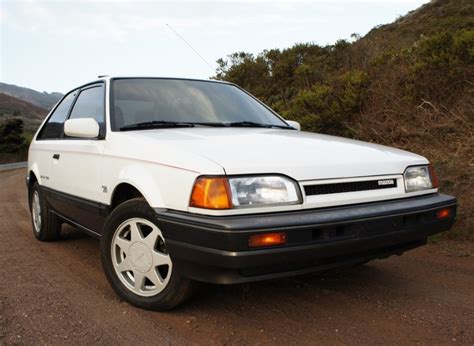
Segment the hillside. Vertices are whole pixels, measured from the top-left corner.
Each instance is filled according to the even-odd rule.
[[[305,130],[355,138],[397,147],[423,154],[433,163],[441,179],[441,190],[458,196],[460,204],[456,236],[474,239],[474,137],[474,2],[465,0],[438,0],[427,4],[392,23],[374,28],[364,38],[354,34],[351,41],[341,40],[330,46],[319,46],[313,43],[299,44],[285,50],[275,49],[266,50],[256,56],[243,52],[238,52],[218,61],[219,65],[215,78],[237,83],[264,101],[286,118],[299,121]]]
[[[0,83],[0,93],[2,93],[22,100],[34,105],[48,110],[52,108],[63,95],[60,93],[54,92],[50,93],[44,92],[39,92],[32,89],[21,87],[14,85],[4,83]]]
[[[363,38],[372,42],[377,41],[377,46],[385,50],[405,48],[419,40],[421,36],[428,36],[447,30],[456,31],[474,27],[474,18],[472,1],[468,0],[457,0],[453,1],[439,0],[422,6],[402,17],[393,23],[376,27]]]
[[[48,113],[48,110],[29,103],[14,97],[1,93],[0,94],[0,133],[3,137],[0,137],[0,163],[15,162],[27,159],[26,158],[26,150],[27,146],[18,152],[9,148],[10,152],[5,149],[1,144],[4,139],[2,132],[5,126],[20,121],[22,126],[19,130],[19,134],[25,138],[25,143],[28,144],[29,142],[41,123]]]
[[[7,116],[9,115],[14,116],[18,116],[33,119],[43,120],[49,111],[46,109],[24,101],[6,94],[0,93],[0,116]]]

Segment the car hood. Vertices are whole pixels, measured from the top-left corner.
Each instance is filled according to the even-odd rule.
[[[277,173],[286,175],[300,181],[309,180],[395,174],[403,173],[407,166],[428,163],[425,158],[402,150],[374,144],[332,136],[291,130],[258,128],[220,128],[197,127],[193,128],[165,129],[121,132],[121,136],[127,137],[133,142],[141,142],[145,145],[151,145],[158,151],[171,150],[177,155],[182,154],[202,157],[207,163],[201,167],[188,167],[192,169],[198,169],[202,174],[206,174],[205,167],[211,161],[223,168],[227,175]],[[165,162],[171,166],[174,162]]]

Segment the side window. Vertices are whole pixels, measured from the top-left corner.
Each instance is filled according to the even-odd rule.
[[[63,133],[64,127],[64,123],[67,117],[72,103],[77,93],[77,91],[72,92],[65,97],[57,107],[53,113],[43,127],[39,135],[38,134],[38,139],[57,139],[61,138]]]
[[[104,89],[103,85],[99,85],[84,90],[80,93],[73,107],[70,117],[70,119],[85,118],[94,118],[99,124],[102,130],[104,123]]]

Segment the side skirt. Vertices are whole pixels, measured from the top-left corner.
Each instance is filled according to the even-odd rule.
[[[79,197],[65,193],[49,188],[41,186],[41,189],[45,196],[52,213],[58,216],[66,222],[96,237],[100,237],[104,223],[110,212],[110,207],[104,204]]]
[[[83,226],[75,222],[60,214],[55,211],[51,211],[51,213],[55,215],[61,219],[61,220],[70,225],[77,228],[95,238],[100,239],[102,235],[101,234]]]

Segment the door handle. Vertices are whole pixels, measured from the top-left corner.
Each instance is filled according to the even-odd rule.
[[[60,154],[54,154],[53,157],[53,159],[59,160],[60,156]]]

